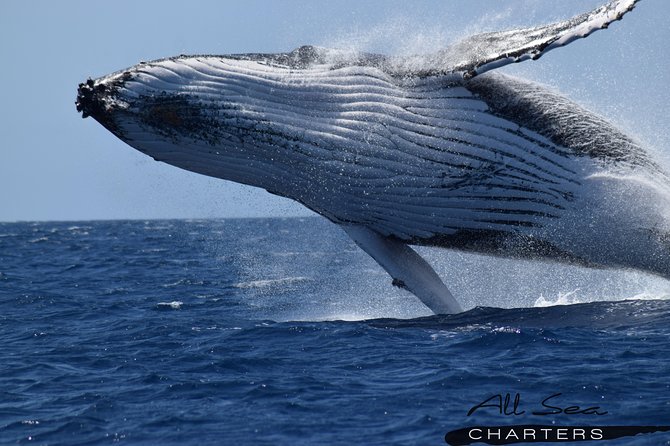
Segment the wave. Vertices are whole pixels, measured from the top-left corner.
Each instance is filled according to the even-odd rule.
[[[654,329],[670,325],[670,300],[660,299],[637,299],[618,301],[582,303],[566,305],[562,304],[540,307],[507,309],[487,307],[478,307],[462,313],[451,315],[438,315],[406,320],[394,319],[379,319],[367,321],[373,325],[381,325],[385,327],[421,327],[429,329],[452,329],[468,327],[502,327],[547,329],[570,328],[584,328],[594,330]]]

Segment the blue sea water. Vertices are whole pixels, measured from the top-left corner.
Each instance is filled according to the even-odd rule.
[[[466,299],[467,313],[433,317],[410,295],[390,287],[390,279],[335,226],[318,218],[186,221],[129,221],[0,224],[0,443],[59,445],[132,444],[183,445],[372,444],[440,445],[448,431],[474,425],[544,424],[563,425],[670,425],[670,301],[662,300],[599,301],[567,305],[535,307],[536,294],[510,301],[509,282],[498,278],[501,296],[471,295]],[[468,411],[491,396],[520,395],[519,415],[503,415],[494,407],[485,407],[468,416]],[[557,394],[550,406],[596,407],[606,415],[576,414],[533,415],[544,398]],[[669,433],[657,433],[587,444],[646,445],[670,444]],[[492,272],[471,271],[472,281],[484,282]],[[472,259],[453,253],[448,263],[469,263]]]

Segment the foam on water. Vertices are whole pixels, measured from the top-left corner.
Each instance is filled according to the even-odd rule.
[[[575,290],[566,292],[558,292],[556,298],[553,299],[542,295],[534,302],[533,307],[537,308],[561,305],[571,305],[594,302],[608,301],[647,300],[666,300],[670,298],[670,294],[666,291],[656,290],[646,290],[630,295],[622,295],[618,297],[612,296],[607,299],[597,298],[586,295],[580,295],[580,288]]]
[[[541,295],[535,302],[533,306],[536,307],[545,307],[559,305],[571,305],[585,302],[580,300],[576,295],[579,291],[579,289],[578,289],[565,293],[558,293],[558,297],[554,300],[548,299]]]
[[[170,302],[160,302],[155,305],[159,308],[166,308],[173,309],[177,310],[182,308],[183,302],[181,301],[174,301]]]

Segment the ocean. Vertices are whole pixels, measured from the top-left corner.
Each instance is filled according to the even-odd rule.
[[[447,432],[474,426],[544,425],[557,426],[653,426],[670,424],[670,301],[649,286],[669,287],[665,281],[620,272],[583,270],[537,262],[513,261],[430,249],[427,256],[468,311],[459,315],[433,316],[415,297],[391,286],[389,277],[336,226],[320,218],[184,220],[0,223],[0,444],[50,445],[147,444],[164,445],[444,445]],[[583,443],[615,445],[669,445],[669,431]]]

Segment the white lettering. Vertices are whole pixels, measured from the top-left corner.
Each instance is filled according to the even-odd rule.
[[[591,429],[591,439],[594,440],[602,440],[603,438],[603,434],[602,429]]]
[[[482,434],[482,430],[480,429],[474,428],[476,429],[470,429],[469,433],[468,434],[470,439],[475,440],[480,440],[482,439],[481,432]],[[478,437],[473,436],[473,432],[476,431],[480,434],[479,435]]]
[[[524,429],[524,440],[528,439],[532,439],[535,440],[535,430],[533,429]]]
[[[510,429],[510,430],[505,438],[505,440],[507,440],[511,438],[517,439],[518,440],[519,438],[514,429]]]
[[[497,439],[501,439],[501,431],[499,428],[495,433],[493,430],[489,429],[488,432],[488,438],[489,440],[495,436]]]
[[[585,430],[583,429],[581,429],[575,428],[573,432],[573,440],[577,440],[579,436],[581,440],[586,440]]]
[[[567,432],[568,434],[568,429],[564,428],[560,428],[556,429],[556,439],[559,440],[566,440],[568,439]]]

